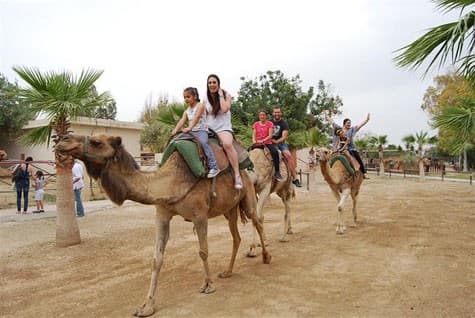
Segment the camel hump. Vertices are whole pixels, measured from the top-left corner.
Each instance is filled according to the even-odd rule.
[[[355,172],[354,168],[351,165],[349,161],[346,157],[346,156],[339,154],[337,154],[330,159],[330,168],[332,168],[335,163],[335,162],[340,161],[350,174],[353,175]]]

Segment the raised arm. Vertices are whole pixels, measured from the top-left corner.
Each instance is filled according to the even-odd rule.
[[[220,102],[221,110],[224,113],[230,111],[231,105],[231,96],[224,91],[224,90],[220,88],[218,92]]]
[[[336,128],[341,128],[341,126],[337,125],[329,115],[329,111],[328,110],[324,110],[324,114],[326,119],[330,125],[332,125],[333,130],[338,129]]]
[[[357,133],[357,131],[358,131],[365,125],[369,122],[370,118],[370,113],[368,113],[367,116],[368,117],[355,127]]]

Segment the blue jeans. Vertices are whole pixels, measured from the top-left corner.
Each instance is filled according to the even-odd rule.
[[[208,132],[203,130],[199,130],[201,131],[191,131],[190,133],[197,138],[202,146],[203,149],[207,158],[208,166],[211,169],[218,169],[215,157],[210,145],[208,143]]]
[[[79,216],[84,216],[84,209],[81,198],[81,193],[82,189],[76,189],[75,188],[74,193],[76,204],[76,215]]]
[[[21,197],[23,193],[24,202],[24,206],[23,210],[25,213],[28,209],[28,197],[29,187],[29,183],[19,182],[15,183],[15,184],[17,195],[17,211],[21,211]]]

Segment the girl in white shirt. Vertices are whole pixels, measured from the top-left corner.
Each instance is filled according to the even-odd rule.
[[[206,124],[206,119],[207,115],[205,107],[200,101],[198,91],[195,87],[189,87],[184,90],[183,94],[186,103],[189,106],[184,113],[182,117],[173,130],[171,135],[175,135],[183,126],[187,121],[189,125],[181,130],[185,133],[190,133],[198,139],[206,155],[209,169],[207,177],[212,178],[216,176],[220,172],[218,167],[212,150],[208,143],[208,128]]]
[[[207,79],[207,98],[205,101],[206,107],[209,114],[207,122],[209,128],[215,131],[218,135],[234,172],[235,188],[238,189],[242,189],[243,185],[239,169],[238,155],[233,145],[233,137],[231,121],[231,115],[230,111],[231,105],[231,96],[224,90],[220,86],[220,80],[218,76],[214,74],[210,74]]]

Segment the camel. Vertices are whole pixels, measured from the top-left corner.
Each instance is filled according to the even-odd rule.
[[[283,180],[278,182],[274,177],[274,171],[272,159],[268,150],[256,148],[250,151],[249,156],[254,165],[254,171],[250,171],[249,174],[254,185],[258,199],[257,208],[257,214],[260,222],[263,226],[264,222],[263,208],[267,199],[271,193],[276,193],[281,199],[285,206],[284,223],[284,231],[283,235],[280,239],[281,242],[288,242],[287,234],[292,234],[290,213],[291,211],[289,203],[290,199],[295,198],[295,191],[291,176],[283,159],[280,163],[280,170]],[[255,256],[255,234],[254,237],[254,242],[251,246],[251,250],[248,256]]]
[[[132,156],[125,150],[120,137],[102,135],[94,136],[67,135],[62,137],[56,148],[62,155],[69,155],[83,161],[90,176],[99,181],[111,200],[120,206],[126,199],[156,207],[156,241],[152,266],[151,284],[144,304],[136,310],[135,316],[144,317],[152,315],[155,311],[155,300],[157,293],[159,273],[163,263],[164,252],[169,236],[170,221],[173,216],[180,215],[186,220],[193,222],[199,241],[199,255],[203,264],[205,276],[200,292],[207,294],[215,291],[208,264],[208,248],[207,237],[208,219],[222,214],[227,218],[233,241],[232,253],[229,265],[219,277],[226,278],[231,276],[236,255],[241,241],[237,225],[238,209],[243,222],[250,218],[264,245],[263,228],[256,215],[256,200],[253,184],[245,171],[241,171],[244,189],[235,191],[232,175],[228,173],[221,174],[214,180],[197,178],[193,175],[180,154],[174,152],[163,166],[153,172],[142,172]],[[268,265],[272,257],[264,247],[262,251],[263,262]],[[211,196],[212,182],[216,182],[214,189],[217,196]]]
[[[363,176],[360,170],[355,171],[352,175],[338,159],[330,168],[330,157],[331,151],[326,148],[319,148],[316,154],[320,164],[322,174],[326,182],[327,182],[338,202],[337,209],[337,219],[336,234],[344,234],[346,229],[343,217],[343,206],[350,194],[353,202],[352,210],[354,226],[356,226],[357,216],[357,197],[363,180]]]

